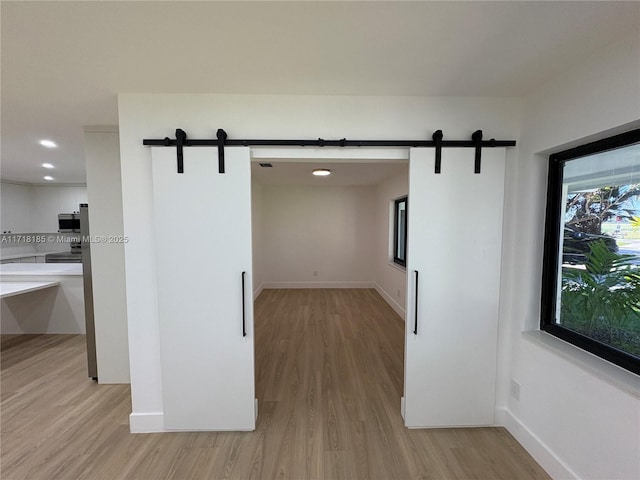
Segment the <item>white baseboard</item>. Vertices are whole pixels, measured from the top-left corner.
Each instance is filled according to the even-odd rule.
[[[574,480],[580,478],[570,468],[555,455],[549,447],[515,417],[508,409],[504,409],[504,426],[511,434],[554,480],[566,479]]]
[[[375,283],[374,286],[375,289],[382,297],[396,312],[404,321],[405,319],[405,309],[393,299],[393,297],[386,292],[379,284]]]
[[[263,291],[265,283],[261,283],[258,287],[253,293],[253,300],[255,301],[256,299],[260,294]]]
[[[164,417],[162,412],[156,413],[131,413],[129,417],[130,429],[130,433],[149,433],[166,432],[164,425]]]
[[[219,429],[221,430],[203,429],[192,428],[186,429],[175,429],[167,430],[164,425],[164,417],[163,413],[144,413],[140,414],[132,413],[129,415],[130,433],[163,433],[174,432],[217,431],[251,431],[255,430],[255,425],[249,428]],[[255,409],[255,420],[257,420],[258,408],[258,400],[255,399],[254,407]]]
[[[338,288],[342,289],[355,288],[375,288],[375,282],[343,282],[337,281],[339,282],[266,282],[262,285],[264,289],[321,289],[328,288],[326,289]]]
[[[505,427],[506,417],[506,408],[502,406],[498,407],[495,407],[494,414],[494,425],[498,427]]]

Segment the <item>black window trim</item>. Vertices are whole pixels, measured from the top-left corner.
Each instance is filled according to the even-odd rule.
[[[549,166],[547,192],[541,301],[541,317],[540,326],[542,330],[634,373],[640,375],[640,359],[632,355],[575,332],[555,323],[557,293],[560,229],[560,217],[562,197],[563,168],[566,161],[631,145],[640,142],[640,128],[628,132],[616,135],[553,154],[549,158]]]
[[[393,249],[393,262],[406,268],[407,246],[408,217],[408,195],[400,198],[395,199],[394,203],[393,218],[394,226]],[[399,204],[403,202],[405,203],[404,248],[405,258],[403,259],[397,257],[398,247],[398,220],[397,216]]]

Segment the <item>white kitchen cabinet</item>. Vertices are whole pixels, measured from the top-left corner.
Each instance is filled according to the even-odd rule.
[[[78,212],[80,203],[87,203],[87,188],[83,186],[60,187],[52,186],[35,186],[21,185],[3,182],[0,188],[1,202],[0,233],[56,233],[58,229],[58,214]]]
[[[34,187],[33,189],[31,206],[32,210],[32,220],[31,231],[34,233],[54,233],[58,231],[58,223],[57,218],[59,211],[59,187]]]
[[[73,213],[79,211],[79,205],[77,192],[75,187],[59,187],[59,213]]]
[[[31,213],[30,204],[31,188],[27,186],[17,185],[14,193],[15,199],[14,201],[16,206],[13,210],[13,216],[11,228],[12,233],[29,233],[31,225]]]
[[[0,231],[3,233],[29,233],[31,228],[31,187],[27,186],[7,183],[3,183],[0,191],[2,207],[1,208],[2,218],[0,222],[1,226]]]
[[[2,184],[0,191],[0,205],[1,209],[0,226],[0,233],[6,233],[9,228],[9,221],[8,217],[10,198],[10,194],[8,190],[7,184]]]
[[[79,205],[82,204],[88,204],[88,200],[87,189],[86,187],[73,187],[75,190],[76,201],[78,205],[78,207],[76,207],[76,210],[79,211]]]
[[[31,203],[32,218],[31,225],[31,232],[36,233],[54,233],[58,231],[58,214],[63,213],[71,213],[79,211],[79,207],[80,203],[87,203],[87,191],[86,187],[59,187],[37,186],[32,188]]]

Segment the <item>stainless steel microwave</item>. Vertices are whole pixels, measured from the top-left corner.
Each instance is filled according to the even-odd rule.
[[[58,231],[62,233],[80,233],[80,215],[75,213],[63,213],[58,215]]]

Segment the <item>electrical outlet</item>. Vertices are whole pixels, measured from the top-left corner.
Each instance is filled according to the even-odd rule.
[[[318,271],[313,271],[313,276],[316,277],[318,276]]]
[[[510,386],[510,393],[513,398],[518,401],[520,400],[520,384],[514,380],[512,378]]]

